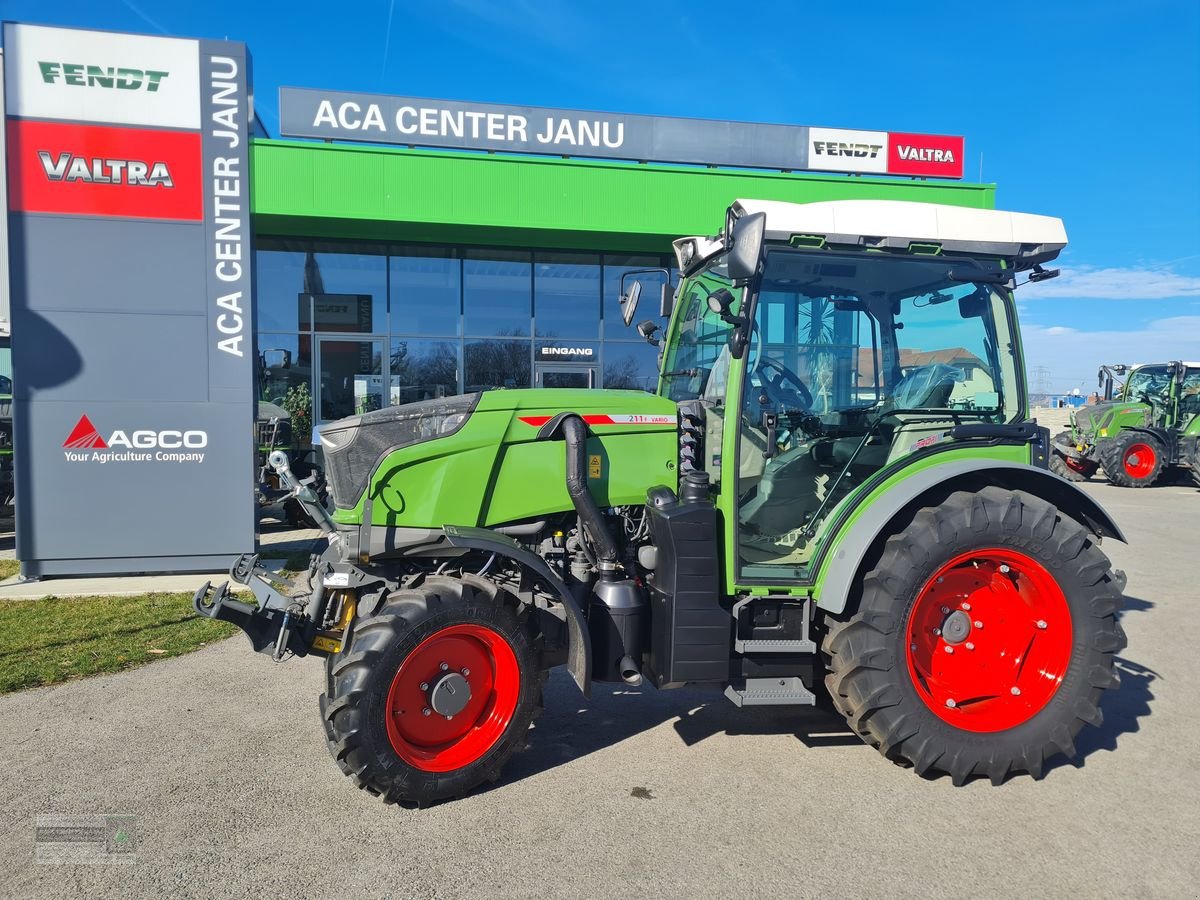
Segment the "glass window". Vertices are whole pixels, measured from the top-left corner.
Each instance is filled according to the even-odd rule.
[[[651,393],[655,392],[657,385],[659,348],[647,343],[629,343],[608,341],[604,346],[603,387],[607,389],[624,389],[643,390]]]
[[[530,336],[532,285],[531,253],[524,251],[496,250],[468,250],[463,263],[463,285],[464,325],[466,334],[474,336],[526,337]]]
[[[508,340],[484,340],[466,341],[464,348],[465,393],[497,388],[526,388],[531,386],[531,357],[532,345],[529,340],[512,339]]]
[[[257,255],[256,292],[260,328],[281,331],[308,330],[312,325],[311,303],[316,305],[315,320],[316,330],[367,333],[386,330],[387,278],[385,249],[382,245],[273,239],[261,239]]]
[[[728,347],[728,340],[732,327],[709,309],[707,299],[710,294],[720,290],[729,290],[731,284],[720,265],[692,279],[685,285],[676,324],[676,339],[664,364],[665,393],[671,400],[682,401],[707,397],[718,401],[723,400],[731,359]],[[736,301],[733,305],[735,312],[739,307],[742,292],[739,288],[734,294]]]
[[[384,404],[384,391],[382,371],[383,340],[349,340],[335,339],[320,339],[319,350],[320,360],[319,409],[321,423],[380,409]]]
[[[1130,374],[1125,387],[1124,396],[1127,402],[1147,402],[1149,398],[1165,396],[1169,389],[1171,378],[1165,365],[1139,367]]]
[[[391,341],[389,405],[395,405],[450,396],[458,393],[459,342],[405,338]]]
[[[306,335],[259,333],[257,337],[258,351],[258,379],[259,399],[280,405],[289,390],[302,384],[311,390],[312,368],[312,338]]]
[[[571,339],[595,339],[599,333],[601,286],[600,258],[598,254],[555,253],[539,252],[534,257],[534,313],[537,336]]]
[[[395,248],[389,261],[392,333],[457,336],[460,332],[461,262],[454,248],[426,248],[414,246]]]
[[[622,320],[620,280],[622,274],[633,270],[662,267],[665,259],[656,255],[636,255],[606,254],[604,258],[603,307],[604,337],[608,339],[627,340],[636,335],[632,326],[626,327]],[[647,276],[643,281],[643,290],[634,324],[647,318],[658,317],[660,296],[655,286],[660,283]]]

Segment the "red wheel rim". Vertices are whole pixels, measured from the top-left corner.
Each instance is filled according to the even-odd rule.
[[[512,719],[517,705],[520,687],[520,673],[516,655],[507,640],[490,628],[469,623],[446,627],[422,641],[401,663],[388,692],[386,712],[387,731],[394,751],[408,764],[423,771],[446,772],[465,767],[483,757],[501,738]],[[463,708],[450,717],[437,713],[432,698],[439,680],[456,673],[469,685],[469,698]]]
[[[1011,549],[989,548],[958,555],[938,569],[922,587],[909,616],[906,631],[906,656],[909,673],[922,700],[938,717],[955,726],[973,732],[995,732],[1018,726],[1038,714],[1056,693],[1069,666],[1072,647],[1072,621],[1065,595],[1053,576],[1032,557]]]
[[[1123,465],[1126,473],[1132,478],[1141,480],[1148,477],[1154,469],[1156,462],[1156,453],[1153,447],[1145,443],[1139,442],[1130,445],[1126,450],[1123,457]]]
[[[1064,457],[1065,465],[1072,470],[1085,475],[1089,470],[1090,467],[1085,463],[1071,457]]]

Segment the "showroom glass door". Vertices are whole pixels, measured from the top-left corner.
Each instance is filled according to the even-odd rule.
[[[355,337],[335,337],[319,336],[317,340],[317,355],[318,377],[316,381],[316,425],[382,408],[385,403],[384,340]]]
[[[538,364],[536,368],[535,385],[540,388],[592,388],[596,386],[597,374],[597,367],[588,365]]]

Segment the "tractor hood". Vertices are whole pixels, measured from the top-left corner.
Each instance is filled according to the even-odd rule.
[[[673,479],[677,445],[677,407],[673,401],[640,391],[546,389],[489,391],[392,407],[337,421],[320,428],[321,442],[337,520],[345,523],[361,518],[364,496],[379,500],[372,517],[386,516],[388,524],[439,527],[444,524],[483,525],[571,507],[565,489],[562,445],[546,426],[565,413],[578,413],[589,429],[594,446],[597,500],[603,503],[643,502],[646,488]],[[640,470],[649,465],[649,447],[654,446],[653,478]]]

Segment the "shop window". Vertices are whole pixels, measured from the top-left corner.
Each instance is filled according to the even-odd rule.
[[[502,388],[526,388],[531,386],[531,342],[526,339],[510,339],[466,341],[464,347],[465,392]]]
[[[460,334],[460,314],[462,278],[461,263],[458,251],[453,248],[429,248],[413,246],[394,248],[389,259],[392,333],[456,336]]]
[[[596,339],[600,327],[601,271],[599,254],[537,252],[534,258],[534,316],[536,335],[540,337],[563,339]]]
[[[304,385],[312,392],[312,338],[307,335],[261,333],[257,334],[258,358],[258,383],[259,399],[282,406],[289,390]]]
[[[391,345],[389,403],[396,405],[449,396],[458,394],[459,358],[459,342],[409,338],[393,339]]]
[[[526,337],[530,336],[531,318],[532,256],[529,251],[489,250],[468,250],[463,261],[463,290],[464,324],[466,334],[473,336]]]
[[[603,387],[609,389],[643,390],[653,393],[657,387],[659,348],[647,343],[633,343],[607,341],[604,346]]]
[[[386,330],[387,288],[386,257],[382,245],[274,239],[260,239],[257,257],[256,290],[259,326],[264,329],[286,331],[311,329],[328,332],[373,333]]]

